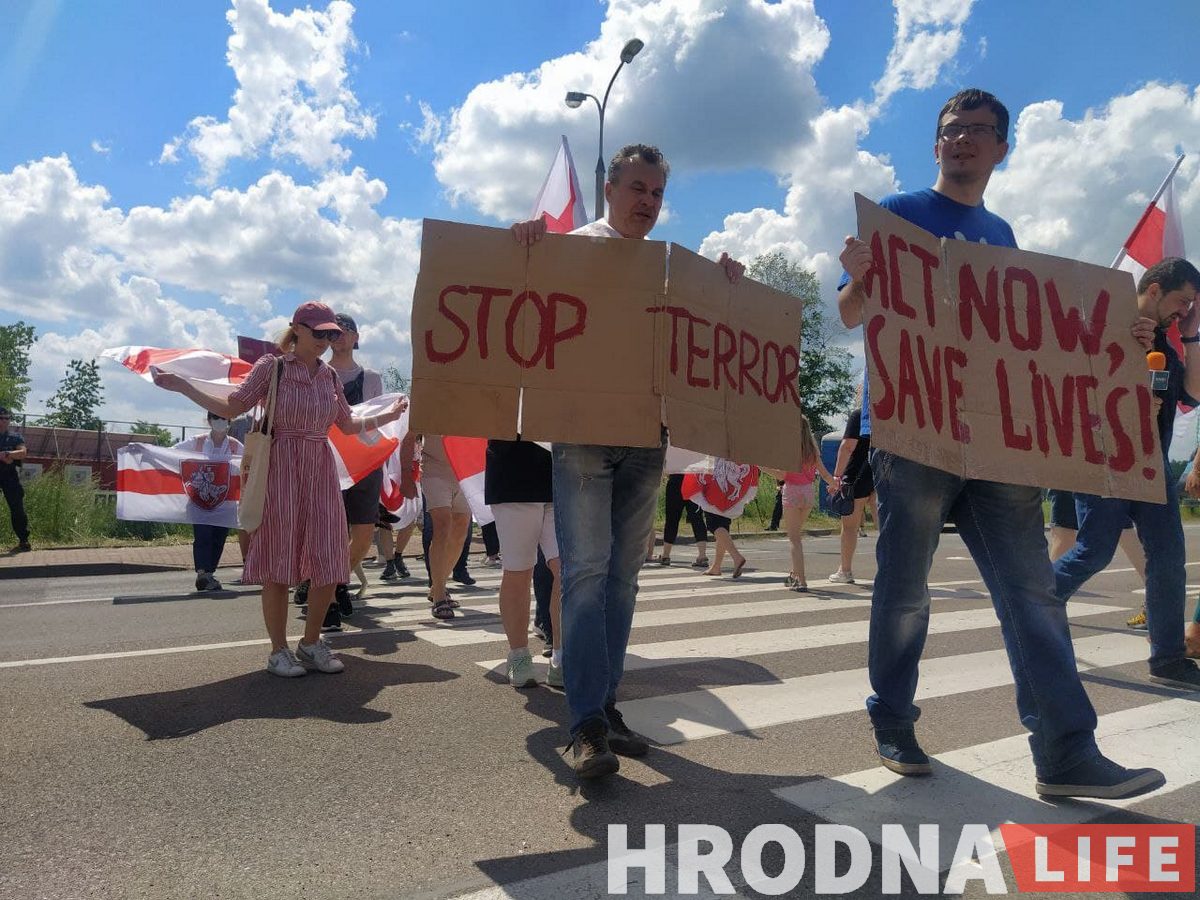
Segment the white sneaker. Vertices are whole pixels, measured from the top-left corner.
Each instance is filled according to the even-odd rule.
[[[344,668],[344,664],[331,650],[324,640],[319,639],[314,645],[306,645],[300,640],[297,645],[296,656],[300,664],[306,669],[315,669],[321,672],[330,674],[342,672]]]
[[[855,580],[852,573],[843,571],[839,569],[830,575],[828,578],[829,583],[844,584],[854,584]]]
[[[537,683],[535,671],[532,662],[531,654],[527,650],[522,653],[514,654],[510,653],[507,670],[508,677],[511,685],[516,688],[534,687]]]
[[[484,566],[488,568],[502,568],[502,561],[501,556],[499,554],[492,556],[487,556],[484,562]]]
[[[270,655],[267,666],[267,671],[271,674],[282,677],[297,677],[305,675],[306,671],[290,648],[284,647]]]

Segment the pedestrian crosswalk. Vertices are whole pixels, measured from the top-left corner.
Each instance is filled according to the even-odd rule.
[[[700,572],[645,568],[626,661],[626,673],[770,657],[767,666],[817,650],[844,650],[826,671],[719,683],[682,691],[656,690],[641,682],[635,696],[620,703],[626,722],[662,747],[747,736],[769,741],[773,729],[820,728],[833,717],[858,712],[866,723],[863,700],[870,691],[866,666],[871,583],[846,585],[810,580],[811,593],[801,595],[784,588],[784,571],[750,572],[738,580],[709,578]],[[884,822],[912,826],[938,821],[947,835],[957,835],[965,823],[985,823],[994,830],[1003,822],[1084,822],[1145,800],[1052,805],[1037,798],[1027,738],[1011,708],[1012,735],[938,754],[932,779],[905,779],[877,766],[819,779],[798,771],[795,785],[771,789],[775,797],[818,819],[854,826],[875,841]],[[929,637],[977,634],[979,650],[931,655],[923,661],[917,699],[973,704],[982,692],[1013,685],[1006,651],[999,648],[999,624],[982,581],[964,579],[933,585]],[[1165,771],[1169,783],[1155,797],[1194,786],[1200,779],[1191,742],[1200,725],[1200,704],[1174,691],[1147,692],[1137,676],[1117,675],[1108,682],[1128,681],[1134,705],[1101,715],[1097,736],[1102,748],[1127,766],[1153,765]],[[470,591],[460,592],[464,615],[449,627],[430,622],[424,596],[403,595],[371,601],[380,611],[376,624],[410,628],[417,640],[466,656],[480,675],[503,673],[507,646],[496,599],[500,573],[488,574]],[[1079,670],[1087,673],[1145,662],[1149,651],[1144,635],[1123,629],[1128,593],[1115,602],[1096,584],[1094,592],[1067,605],[1069,620],[1082,627],[1074,643]],[[492,887],[472,897],[569,896],[602,878],[603,864],[591,864],[519,884]]]

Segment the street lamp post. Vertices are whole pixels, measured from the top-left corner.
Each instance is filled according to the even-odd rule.
[[[606,169],[603,146],[605,113],[610,91],[619,73],[625,64],[630,63],[645,45],[641,40],[634,38],[626,43],[620,54],[620,62],[608,84],[602,100],[591,94],[573,91],[567,93],[565,101],[569,108],[578,108],[588,97],[596,103],[599,114],[599,149],[595,175],[595,203],[594,212],[596,221],[604,217],[604,184]]]

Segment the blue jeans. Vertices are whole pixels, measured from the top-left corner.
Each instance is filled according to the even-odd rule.
[[[1186,594],[1186,553],[1175,485],[1168,479],[1166,504],[1160,504],[1076,494],[1075,499],[1079,526],[1076,545],[1054,563],[1057,596],[1065,602],[1091,577],[1103,569],[1112,559],[1123,529],[1131,518],[1146,555],[1146,612],[1150,645],[1150,668],[1156,670],[1185,657],[1185,644],[1182,624],[1185,616]]]
[[[622,675],[638,586],[638,574],[643,564],[665,458],[665,447],[641,448],[557,443],[553,445],[553,490],[557,539],[560,552],[562,596],[561,616],[564,684],[573,736],[588,721],[607,722],[605,708],[614,702]]]
[[[1099,753],[1094,738],[1097,716],[1078,676],[1064,603],[1055,597],[1038,488],[966,479],[881,451],[872,451],[880,518],[869,642],[869,673],[874,693],[866,702],[874,726],[882,728],[912,726],[921,712],[914,704],[919,664],[928,630],[930,604],[927,579],[944,522],[954,521],[990,592],[999,621],[1015,683],[1018,713],[1027,730],[1036,770],[1040,777],[1052,777]]]

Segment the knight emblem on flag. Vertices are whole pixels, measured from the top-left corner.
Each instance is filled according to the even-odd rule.
[[[230,467],[228,461],[218,460],[182,460],[181,465],[181,476],[184,490],[191,503],[207,511],[213,511],[226,500],[230,486]]]

